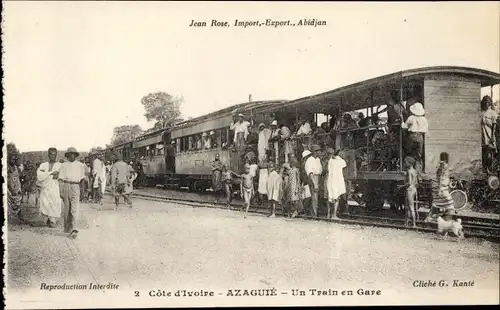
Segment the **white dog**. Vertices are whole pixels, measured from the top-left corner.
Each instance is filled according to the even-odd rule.
[[[461,223],[461,219],[447,221],[445,220],[440,216],[437,219],[437,233],[439,234],[443,234],[444,232],[444,236],[447,236],[449,232],[453,233],[454,235],[460,239],[464,239],[463,227]]]

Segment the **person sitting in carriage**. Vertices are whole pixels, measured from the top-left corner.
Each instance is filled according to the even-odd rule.
[[[432,200],[432,204],[431,209],[425,221],[428,222],[440,215],[445,214],[444,220],[451,220],[452,214],[456,214],[455,205],[449,189],[450,179],[449,161],[449,157],[448,153],[444,152],[440,154],[440,161],[439,166],[436,173],[437,179],[437,187],[433,186]]]

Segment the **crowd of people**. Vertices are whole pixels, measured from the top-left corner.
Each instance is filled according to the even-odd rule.
[[[319,126],[300,115],[297,125],[284,119],[280,125],[275,118],[268,124],[260,123],[254,131],[254,119],[246,120],[244,114],[236,114],[230,129],[232,133],[229,147],[240,155],[243,164],[234,172],[216,156],[212,164],[212,191],[226,193],[228,208],[233,200],[235,177],[240,179],[240,194],[245,203],[245,212],[253,204],[269,204],[271,218],[275,216],[277,207],[281,206],[289,217],[295,217],[302,213],[317,217],[319,205],[326,206],[326,216],[333,219],[338,216],[339,202],[344,201],[345,212],[349,212],[347,201],[351,186],[344,179],[344,169],[348,164],[343,158],[342,152],[356,147],[358,140],[368,138],[374,141],[402,140],[404,157],[403,167],[406,172],[405,189],[407,218],[415,224],[415,202],[417,190],[421,180],[424,138],[429,128],[423,106],[414,95],[404,103],[399,100],[397,92],[393,92],[386,108],[374,114],[369,118],[360,113],[357,122],[348,112],[338,121],[333,117]],[[77,160],[79,153],[73,148],[69,148],[65,155],[66,159],[57,160],[57,149],[49,148],[47,162],[34,164],[29,161],[22,163],[19,154],[8,153],[8,195],[9,213],[23,220],[22,204],[34,195],[36,204],[47,218],[47,226],[54,227],[57,219],[62,217],[65,224],[65,231],[76,237],[75,223],[78,216],[78,208],[80,201],[101,205],[106,186],[111,186],[117,208],[120,196],[131,206],[130,195],[141,174],[142,164],[125,163],[118,153],[115,157],[115,163],[104,162],[103,154],[90,152],[89,157]],[[482,113],[481,117],[483,166],[486,172],[494,170],[494,160],[499,154],[499,138],[498,115],[492,108],[492,99],[486,95],[481,102]],[[447,153],[441,153],[433,202],[437,208],[453,211],[454,207],[453,200],[449,192],[449,157]],[[201,134],[196,141],[196,148],[214,148],[217,142],[213,132]],[[387,112],[387,124],[382,124],[378,116],[381,112]],[[379,149],[379,155],[383,150],[393,157],[395,156],[383,143]]]
[[[136,178],[136,174],[131,164],[125,163],[119,153],[115,155],[114,163],[104,164],[102,154],[92,152],[87,159],[76,160],[80,155],[75,148],[71,147],[65,152],[65,159],[57,160],[57,149],[52,147],[48,149],[47,161],[38,165],[37,169],[32,169],[29,163],[23,165],[20,160],[21,154],[12,152],[8,154],[8,196],[9,218],[13,217],[23,222],[24,218],[23,205],[27,204],[29,199],[23,200],[25,193],[24,188],[35,188],[34,193],[36,197],[35,202],[40,211],[41,215],[45,217],[47,226],[53,228],[57,226],[57,220],[62,219],[64,230],[70,238],[76,238],[78,234],[79,207],[81,202],[91,202],[102,206],[102,197],[108,184],[114,197],[115,209],[119,207],[120,197],[124,198],[126,204],[132,207],[130,196],[133,190],[133,182]]]

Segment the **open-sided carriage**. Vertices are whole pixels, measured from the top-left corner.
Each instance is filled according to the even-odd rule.
[[[432,204],[432,189],[441,152],[449,153],[451,174],[457,182],[452,182],[452,194],[458,209],[468,206],[468,201],[476,199],[494,199],[494,195],[486,196],[478,194],[471,199],[471,194],[479,188],[471,189],[471,185],[478,185],[480,179],[484,183],[480,187],[487,192],[498,190],[498,175],[486,175],[473,164],[481,161],[482,156],[480,100],[482,92],[490,90],[500,82],[500,74],[479,69],[459,67],[430,67],[398,72],[346,86],[327,92],[294,100],[274,109],[274,113],[302,115],[314,121],[322,118],[335,128],[330,133],[337,149],[342,149],[342,154],[348,165],[345,177],[350,185],[350,197],[368,209],[377,210],[388,204],[396,208],[404,202],[400,185],[404,182],[405,175],[402,165],[404,159],[408,154],[406,144],[406,133],[400,123],[387,124],[380,113],[391,99],[404,105],[408,102],[420,102],[424,106],[429,128],[425,137],[423,151],[419,169],[426,176],[420,184],[418,191],[419,204],[428,206]],[[361,128],[349,125],[353,123],[352,114],[362,112],[373,120],[372,124]]]

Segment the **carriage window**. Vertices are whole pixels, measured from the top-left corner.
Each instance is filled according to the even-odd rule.
[[[163,156],[165,154],[164,143],[158,143],[156,146],[156,155],[159,156]]]
[[[220,144],[218,145],[223,146],[221,145],[226,144],[226,146],[229,142],[228,140],[228,136],[229,128],[227,127],[217,131],[220,133]]]
[[[181,140],[182,139],[178,138],[174,141],[176,141],[176,146],[175,144],[176,150],[176,152],[180,152],[181,150]]]
[[[221,138],[222,132],[222,130],[215,130],[215,137],[213,143],[213,148],[217,148],[221,146],[222,144]]]

